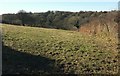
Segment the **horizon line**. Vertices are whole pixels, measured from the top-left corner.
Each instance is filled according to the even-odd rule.
[[[56,11],[65,12],[107,12],[118,11],[120,10],[86,10],[74,11],[61,10],[53,10],[41,11],[37,12],[39,11],[34,12],[30,11],[29,12],[24,10],[26,13],[44,13],[49,11],[53,12],[51,11],[56,12]],[[15,12],[13,13],[6,13],[0,14],[0,15],[7,14],[17,14],[20,10],[16,13]],[[23,9],[22,8],[22,10],[23,10]]]

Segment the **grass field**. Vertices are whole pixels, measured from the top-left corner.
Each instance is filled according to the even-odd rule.
[[[107,36],[94,36],[84,35],[79,32],[74,31],[70,31],[54,29],[39,28],[22,26],[7,25],[3,24],[1,27],[3,31],[3,40],[2,38],[3,44],[3,73],[8,74],[13,73],[17,74],[22,73],[29,74],[33,73],[38,74],[54,74],[58,73],[69,74],[92,74],[90,73],[99,74],[117,74],[118,72],[118,52],[116,48],[117,48],[117,40],[118,39]]]

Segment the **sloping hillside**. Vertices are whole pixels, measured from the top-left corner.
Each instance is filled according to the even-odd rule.
[[[53,29],[38,28],[22,26],[7,25],[3,25],[2,27],[3,31],[3,57],[3,74],[93,74],[117,74],[118,72],[118,52],[116,49],[117,45],[116,47],[117,40],[113,38],[105,37],[101,37],[89,36],[73,31],[69,31]]]

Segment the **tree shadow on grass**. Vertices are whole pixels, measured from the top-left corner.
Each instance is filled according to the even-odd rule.
[[[10,48],[11,47],[5,46],[3,44],[2,49],[3,49],[2,52],[2,61],[3,59],[2,64],[3,64],[2,69],[2,73],[3,75],[10,74],[40,74],[38,75],[47,74],[54,74],[59,73],[58,70],[58,69],[55,65],[55,60],[50,59],[45,57],[32,55],[27,53],[20,52]]]

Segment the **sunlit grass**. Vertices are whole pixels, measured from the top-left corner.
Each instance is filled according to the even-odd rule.
[[[56,65],[59,64],[59,66],[64,72],[65,73],[72,73],[79,74],[84,73],[107,74],[114,74],[118,72],[118,61],[117,57],[118,53],[116,48],[117,40],[109,37],[92,36],[84,35],[78,32],[73,31],[69,31],[53,29],[38,28],[32,27],[19,26],[9,25],[4,25],[4,23],[2,27],[3,31],[3,39],[4,45],[5,45],[17,50],[17,51],[29,53],[35,55],[39,55],[50,58],[51,59],[55,59],[56,61]]]

